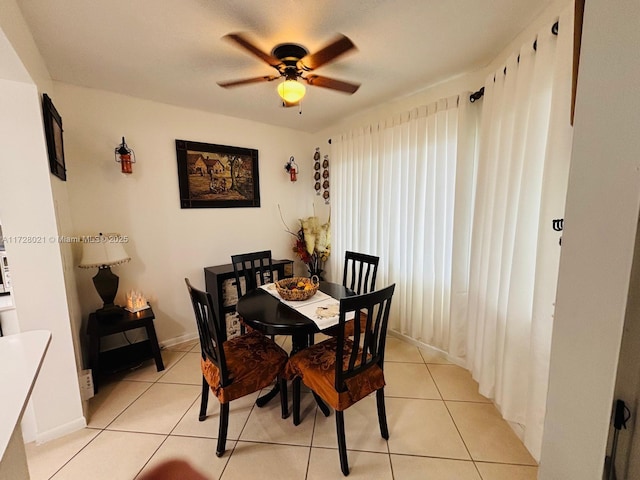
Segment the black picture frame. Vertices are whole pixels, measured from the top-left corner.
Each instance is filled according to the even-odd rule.
[[[246,148],[188,141],[175,139],[181,208],[215,208],[260,207],[258,155],[258,150]]]
[[[66,181],[66,166],[64,154],[63,129],[62,124],[62,119],[49,96],[45,93],[42,101],[45,134],[47,146],[50,168],[51,173],[60,178],[61,180]]]

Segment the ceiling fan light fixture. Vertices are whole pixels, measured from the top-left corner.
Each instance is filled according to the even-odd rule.
[[[304,96],[306,92],[306,89],[304,85],[296,80],[288,79],[278,85],[277,90],[279,95],[286,103],[295,104],[299,102]]]

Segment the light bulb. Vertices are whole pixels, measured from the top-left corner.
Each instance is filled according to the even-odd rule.
[[[294,104],[299,102],[304,96],[306,92],[305,86],[301,83],[295,80],[286,80],[277,86],[278,93],[285,102]]]

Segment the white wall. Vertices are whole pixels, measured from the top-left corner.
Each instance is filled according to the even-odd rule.
[[[44,238],[44,242],[35,244],[7,242],[6,248],[11,270],[14,302],[17,314],[19,332],[44,329],[52,331],[52,341],[32,396],[32,401],[38,439],[51,438],[84,426],[75,365],[60,253],[57,243],[47,241],[51,237],[56,237],[57,233],[45,146],[38,92],[33,84],[0,80],[0,143],[3,153],[3,160],[0,164],[0,215],[3,220],[3,232],[6,237],[25,236]]]
[[[74,231],[65,233],[72,235],[88,235],[100,232],[118,232],[131,238],[125,247],[133,261],[111,269],[121,278],[117,303],[123,304],[125,292],[133,288],[142,290],[151,300],[157,318],[155,324],[160,342],[165,344],[196,337],[196,329],[184,282],[188,276],[196,286],[204,287],[203,267],[229,263],[232,254],[271,248],[274,258],[293,258],[291,237],[282,224],[278,210],[278,203],[291,227],[298,217],[312,214],[312,156],[314,151],[310,135],[286,129],[153,102],[101,91],[55,83],[55,104],[63,118],[70,204]],[[253,148],[259,151],[260,208],[228,208],[180,209],[175,139]],[[75,268],[79,297],[84,318],[102,304],[90,279],[97,271]],[[113,153],[123,137],[135,152],[137,161],[130,176],[123,175]],[[302,171],[298,182],[291,183],[283,166],[292,154]],[[80,259],[80,245],[74,245],[76,266]]]
[[[614,399],[620,399],[624,401],[630,412],[631,417],[625,428],[621,429],[618,435],[615,467],[618,478],[638,478],[640,473],[640,421],[638,417],[640,401],[640,297],[636,294],[640,289],[640,231],[636,231],[636,236],[634,258],[631,272],[630,283],[620,356],[616,378],[616,383]],[[611,456],[611,451],[615,429],[610,428],[607,454]],[[626,477],[623,474],[629,470]]]
[[[601,480],[612,405],[615,378],[625,313],[638,215],[640,192],[640,137],[637,132],[640,121],[640,99],[637,95],[640,72],[640,31],[637,20],[640,16],[640,3],[634,0],[589,0],[586,4],[574,131],[574,142],[565,216],[562,251],[553,335],[547,413],[539,476],[543,480]]]
[[[0,3],[0,78],[6,79],[0,83],[1,108],[0,113],[0,146],[3,156],[0,166],[0,216],[3,220],[4,236],[39,235],[47,238],[58,235],[55,213],[56,205],[53,198],[43,130],[43,126],[38,87],[49,91],[52,85],[50,77],[15,1],[7,0]],[[45,329],[52,331],[52,341],[23,422],[24,439],[43,441],[58,437],[85,425],[80,399],[73,345],[74,341],[65,293],[62,258],[57,243],[49,243],[45,245],[21,244],[14,243],[6,246],[12,274],[16,309],[13,319],[12,332]]]

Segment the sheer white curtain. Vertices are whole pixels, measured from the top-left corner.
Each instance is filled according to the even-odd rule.
[[[546,401],[549,356],[559,256],[559,233],[552,229],[552,221],[563,217],[571,145],[570,106],[573,10],[571,6],[559,17],[559,35],[553,35],[550,24],[537,34],[535,51],[530,40],[495,73],[486,78],[483,102],[469,103],[467,94],[450,98],[391,119],[334,137],[332,148],[332,279],[340,282],[345,249],[381,256],[378,286],[397,283],[390,328],[411,338],[440,349],[469,368],[485,396],[493,399],[505,419],[525,425],[524,443],[535,458],[539,458]],[[476,118],[479,107],[483,110],[478,124]]]
[[[509,58],[505,67],[486,79],[478,143],[479,149],[477,187],[472,233],[468,315],[467,365],[480,386],[480,393],[494,400],[504,418],[525,425],[525,444],[535,458],[539,458],[545,409],[549,355],[560,247],[558,243],[560,234],[552,230],[552,220],[563,217],[572,134],[569,123],[573,11],[569,7],[559,18],[559,35],[553,35],[549,26],[537,34],[535,51],[530,42]]]
[[[337,253],[352,250],[379,256],[380,262],[377,287],[396,282],[390,328],[417,340],[447,351],[452,337],[459,345],[466,329],[460,322],[451,322],[451,311],[465,311],[466,298],[473,169],[474,118],[469,112],[468,94],[463,96],[451,97],[385,121],[341,135],[332,141],[332,250]],[[342,270],[343,256],[337,254],[331,256],[331,269],[334,280],[339,280]],[[463,140],[459,140],[459,128],[464,130]]]

